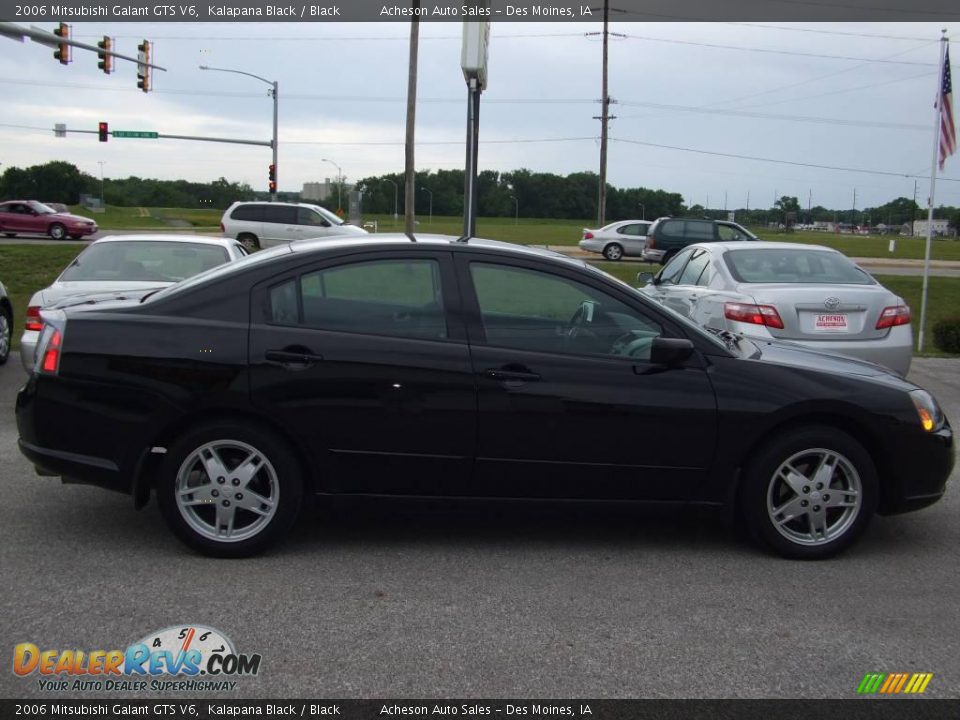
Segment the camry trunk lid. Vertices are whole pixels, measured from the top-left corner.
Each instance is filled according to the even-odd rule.
[[[778,338],[796,340],[867,340],[883,338],[889,333],[889,328],[877,329],[876,325],[884,308],[905,304],[902,300],[880,285],[772,283],[762,284],[744,283],[739,286],[739,291],[753,298],[757,305],[769,305],[776,308],[783,322],[784,328],[767,327],[770,334]]]

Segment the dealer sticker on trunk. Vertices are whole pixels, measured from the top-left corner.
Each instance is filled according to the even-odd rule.
[[[848,328],[847,316],[844,314],[820,314],[815,317],[814,327],[815,331],[828,333],[831,332],[847,332]]]

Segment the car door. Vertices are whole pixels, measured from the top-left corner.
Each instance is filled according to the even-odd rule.
[[[328,492],[439,495],[468,494],[476,430],[475,384],[464,327],[458,319],[459,302],[449,252],[411,249],[404,251],[356,254],[314,263],[265,281],[253,290],[249,347],[251,395],[255,406],[281,423],[309,452],[323,489]]]
[[[13,212],[13,203],[2,203],[0,206],[0,230],[12,232],[16,231],[16,219]]]
[[[33,226],[35,216],[32,210],[24,203],[12,203],[8,205],[7,222],[7,227],[12,231],[23,233],[32,233],[37,231]]]
[[[297,226],[295,231],[300,238],[310,238],[323,237],[330,234],[330,223],[317,212],[309,207],[297,207]]]
[[[671,309],[687,317],[693,318],[702,291],[701,278],[710,265],[711,257],[709,250],[703,247],[693,247],[686,254],[688,258],[674,284],[663,286],[663,303]]]
[[[641,255],[645,245],[647,225],[640,223],[632,223],[619,227],[616,232],[624,249],[624,253],[629,256],[639,256]]]
[[[271,204],[262,204],[263,220],[262,226],[263,238],[266,242],[261,244],[265,246],[272,246],[292,241],[304,237],[296,223],[297,217],[297,208],[291,205]]]
[[[653,337],[681,337],[683,331],[635,296],[579,271],[531,261],[464,253],[458,257],[458,274],[465,298],[473,366],[478,382],[477,456],[474,481],[478,494],[513,497],[675,499],[687,498],[702,481],[715,453],[716,404],[712,387],[698,356],[683,367],[669,371],[648,362]]]
[[[659,302],[666,303],[666,302],[690,258],[692,249],[685,249],[673,256],[656,275],[653,281],[643,288],[643,292]]]

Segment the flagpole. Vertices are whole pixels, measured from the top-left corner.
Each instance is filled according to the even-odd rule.
[[[922,353],[924,345],[924,330],[926,321],[933,224],[934,200],[941,131],[942,111],[942,88],[947,42],[946,29],[943,29],[940,44],[940,55],[937,73],[935,128],[933,146],[933,156],[930,180],[930,190],[928,198],[928,216],[921,303],[920,325],[918,331],[917,351]]]

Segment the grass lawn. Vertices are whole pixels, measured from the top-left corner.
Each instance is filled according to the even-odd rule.
[[[173,229],[180,227],[187,229],[218,229],[223,211],[218,209],[153,208],[107,206],[103,213],[96,213],[80,205],[69,208],[73,213],[94,219],[100,227],[111,230]]]

